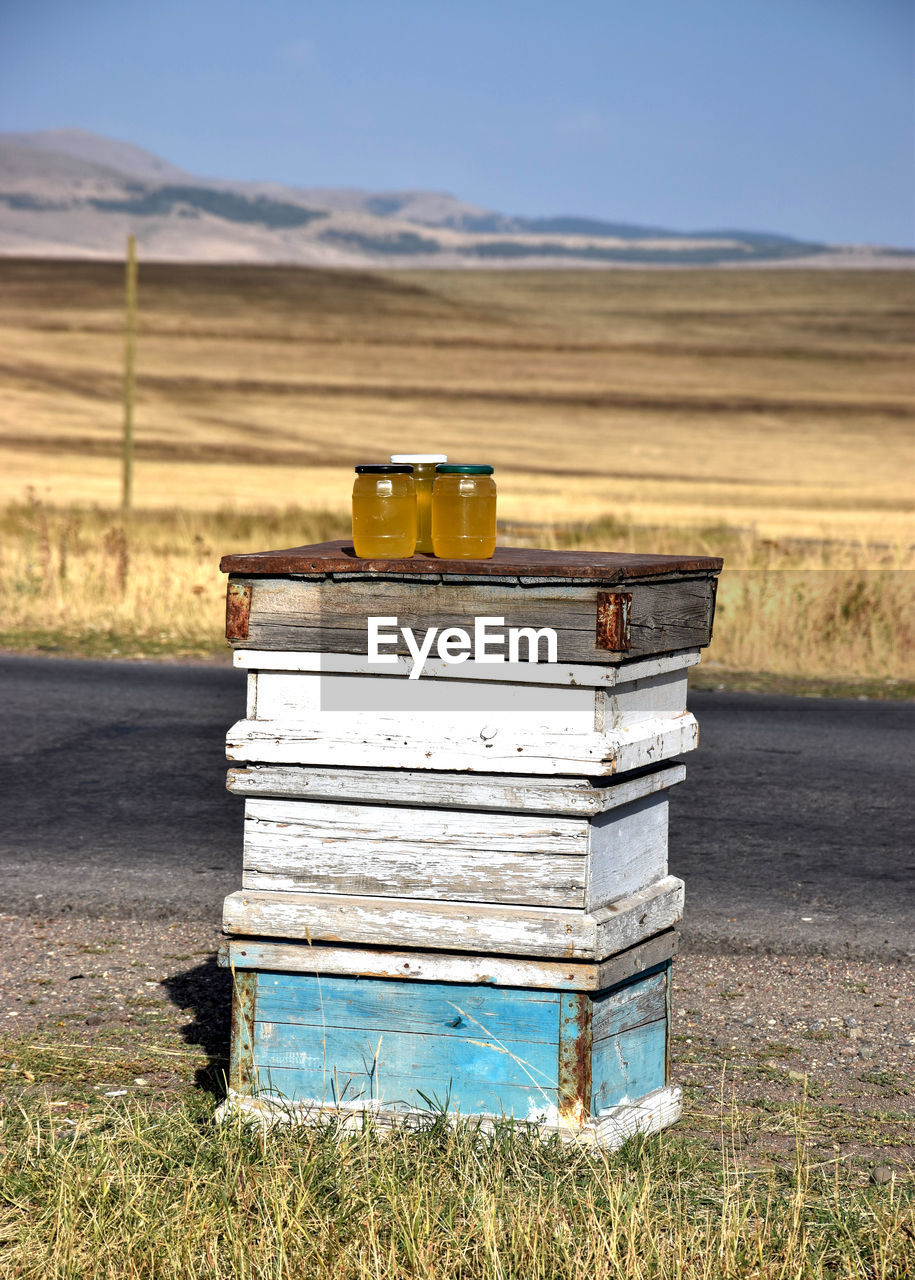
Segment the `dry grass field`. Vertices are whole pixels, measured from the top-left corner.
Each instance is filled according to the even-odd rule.
[[[420,447],[497,465],[504,542],[720,554],[726,558],[714,642],[699,671],[713,682],[814,691],[915,695],[912,494],[911,280],[901,273],[629,271],[340,274],[278,268],[141,266],[135,511],[118,512],[123,272],[109,263],[0,261],[0,648],[105,656],[225,656],[220,555],[346,535],[352,463]],[[119,939],[103,919],[84,935],[78,922],[35,918],[31,940],[5,924],[22,999],[0,1053],[0,1275],[49,1280],[148,1278],[384,1277],[425,1280],[555,1276],[893,1280],[915,1275],[905,1082],[891,1061],[835,1058],[841,1077],[817,1074],[781,1022],[748,1039],[734,978],[698,967],[690,1004],[709,1009],[706,1026],[683,1021],[675,1041],[689,1112],[682,1127],[609,1155],[531,1141],[518,1128],[500,1127],[493,1138],[434,1116],[420,1131],[250,1130],[211,1124],[225,1043],[220,1002],[193,984],[212,963],[210,934],[166,920],[156,968],[142,921]],[[792,991],[832,988],[796,966],[770,976],[789,1009]],[[837,981],[875,1010],[874,991],[843,960]],[[841,1033],[803,1032],[817,1058]],[[55,981],[82,988],[86,1007],[62,1001]],[[847,1077],[854,1090],[837,1096],[831,1081]]]
[[[910,538],[907,516],[912,494],[912,286],[907,272],[518,272],[359,274],[273,268],[141,265],[140,302],[137,505],[251,509],[290,504],[346,512],[353,462],[425,445],[462,457],[486,455],[498,468],[504,517],[539,522],[616,518],[641,524],[733,524],[770,536]],[[28,483],[53,502],[117,503],[122,337],[122,273],[115,264],[0,261],[0,458],[0,497],[19,499]]]
[[[116,648],[211,650],[219,644],[219,553],[300,542],[345,531],[353,463],[408,449],[441,449],[456,459],[493,461],[497,468],[505,541],[722,553],[729,559],[712,659],[728,670],[903,681],[910,675],[913,462],[911,333],[915,302],[909,273],[834,271],[333,272],[302,269],[141,264],[138,354],[136,516],[122,526],[118,518],[124,275],[117,264],[0,260],[0,490],[6,646],[46,643]]]

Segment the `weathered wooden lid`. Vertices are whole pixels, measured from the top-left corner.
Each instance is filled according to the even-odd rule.
[[[452,560],[421,553],[405,559],[364,559],[356,556],[351,541],[336,540],[317,544],[272,551],[224,556],[219,564],[223,573],[273,576],[353,573],[385,575],[472,575],[481,577],[511,575],[527,578],[566,578],[606,583],[682,574],[719,574],[724,561],[714,557],[497,547],[493,557],[487,560]]]

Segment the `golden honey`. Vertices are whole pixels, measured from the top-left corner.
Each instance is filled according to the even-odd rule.
[[[417,525],[417,503],[411,467],[406,465],[357,465],[352,500],[352,520],[354,549],[357,556],[368,559],[398,559],[413,556],[416,547]]]
[[[446,559],[488,559],[493,555],[496,543],[496,488],[491,466],[446,464],[437,467],[432,500],[432,543],[435,556]]]
[[[416,551],[432,554],[433,550],[431,528],[431,510],[433,486],[436,473],[436,464],[448,462],[445,454],[391,454],[391,463],[412,465],[417,507],[417,534]]]

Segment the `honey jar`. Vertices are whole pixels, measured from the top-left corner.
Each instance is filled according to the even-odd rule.
[[[390,461],[394,464],[412,464],[417,507],[417,537],[416,548],[418,552],[432,553],[431,516],[431,508],[432,494],[436,471],[436,464],[447,463],[447,454],[420,454],[391,454]]]
[[[488,559],[493,555],[496,543],[496,489],[492,466],[479,464],[438,464],[432,498],[432,542],[434,553],[438,558],[457,559]]]
[[[398,559],[413,556],[416,547],[417,529],[417,505],[411,465],[364,464],[357,466],[352,498],[352,520],[354,549],[358,557],[370,559]]]

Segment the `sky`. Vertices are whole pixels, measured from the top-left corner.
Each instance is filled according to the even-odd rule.
[[[197,174],[233,179],[272,180],[299,186],[445,190],[481,207],[530,216],[574,214],[674,228],[766,230],[835,243],[876,243],[908,247],[914,244],[915,135],[913,6],[901,0],[246,0],[0,0],[0,131],[77,127],[136,143]]]

